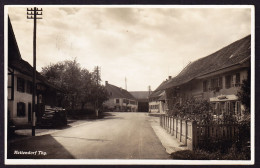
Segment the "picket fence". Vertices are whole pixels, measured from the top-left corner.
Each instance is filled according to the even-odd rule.
[[[166,115],[161,115],[160,118],[160,125],[169,133],[180,142],[184,145],[187,146],[188,149],[193,150],[203,145],[207,142],[207,143],[211,142],[212,143],[224,141],[230,141],[228,140],[234,141],[237,139],[239,131],[238,126],[235,124],[211,124],[213,125],[205,124],[199,124],[195,121],[188,120],[179,118],[170,117]]]

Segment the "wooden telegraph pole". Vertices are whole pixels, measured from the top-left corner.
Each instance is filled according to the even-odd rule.
[[[98,108],[99,104],[99,99],[98,101],[99,94],[99,90],[98,86],[99,88],[100,78],[100,70],[98,66],[95,67],[96,79],[97,90],[96,99],[96,104],[95,102],[96,106],[95,104],[96,117],[100,116],[99,115],[99,106]]]
[[[32,115],[33,113],[32,120],[32,136],[35,136],[36,118],[35,105],[36,83],[36,24],[37,19],[43,19],[40,17],[36,17],[42,15],[42,9],[43,8],[39,9],[35,7],[33,8],[27,8],[27,19],[33,19],[34,21],[33,39],[33,78],[33,86],[32,103]]]

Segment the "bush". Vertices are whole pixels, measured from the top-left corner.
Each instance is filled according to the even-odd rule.
[[[209,104],[211,103],[206,100],[202,99],[197,99],[191,98],[183,101],[182,104],[178,103],[175,103],[170,109],[168,115],[170,116],[179,117],[185,119],[193,120],[198,122],[201,123],[207,124],[212,123],[213,119],[213,117],[211,113],[212,109],[211,105]]]
[[[250,152],[248,151],[239,151],[234,144],[233,146],[232,146],[223,152],[221,150],[217,150],[213,152],[208,151],[200,149],[199,149],[192,151],[188,150],[178,151],[171,154],[171,158],[173,159],[184,160],[250,160]]]

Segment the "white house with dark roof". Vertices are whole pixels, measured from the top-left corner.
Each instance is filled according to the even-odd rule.
[[[106,81],[105,84],[105,88],[107,91],[109,95],[109,100],[105,102],[104,101],[104,106],[108,108],[109,110],[114,111],[131,112],[135,112],[137,111],[138,103],[134,97],[126,90],[118,87],[114,85],[108,83],[108,81]]]
[[[218,115],[222,115],[224,113],[229,113],[234,115],[239,118],[243,115],[244,107],[238,99],[237,94],[240,89],[243,80],[248,79],[248,71],[250,70],[251,46],[251,36],[249,35],[221,49],[210,55],[197,60],[191,63],[180,72],[177,76],[173,78],[163,82],[154,92],[165,91],[165,102],[167,107],[163,110],[171,110],[172,105],[178,102],[181,104],[184,100],[192,97],[196,99],[205,99],[211,102],[214,108],[213,113]]]
[[[32,121],[32,98],[33,86],[32,79],[33,67],[27,62],[22,59],[15,37],[11,23],[8,17],[8,87],[8,119],[13,121],[17,127],[22,126],[30,125]],[[57,99],[58,95],[57,95],[59,91],[53,85],[49,84],[45,78],[36,71],[36,96],[35,100],[36,104],[36,118],[38,118],[38,123],[45,109],[45,106],[60,106],[59,102],[61,101],[61,97],[60,101]]]

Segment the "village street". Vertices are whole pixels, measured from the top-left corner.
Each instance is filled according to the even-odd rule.
[[[154,132],[149,121],[149,116],[145,113],[127,113],[111,112],[103,119],[96,120],[92,122],[85,121],[87,122],[75,127],[69,128],[46,135],[33,137],[8,144],[8,158],[40,158],[47,159],[51,158],[72,159],[169,159],[169,156],[166,152],[160,141]],[[28,153],[22,153],[24,152],[30,152]]]

